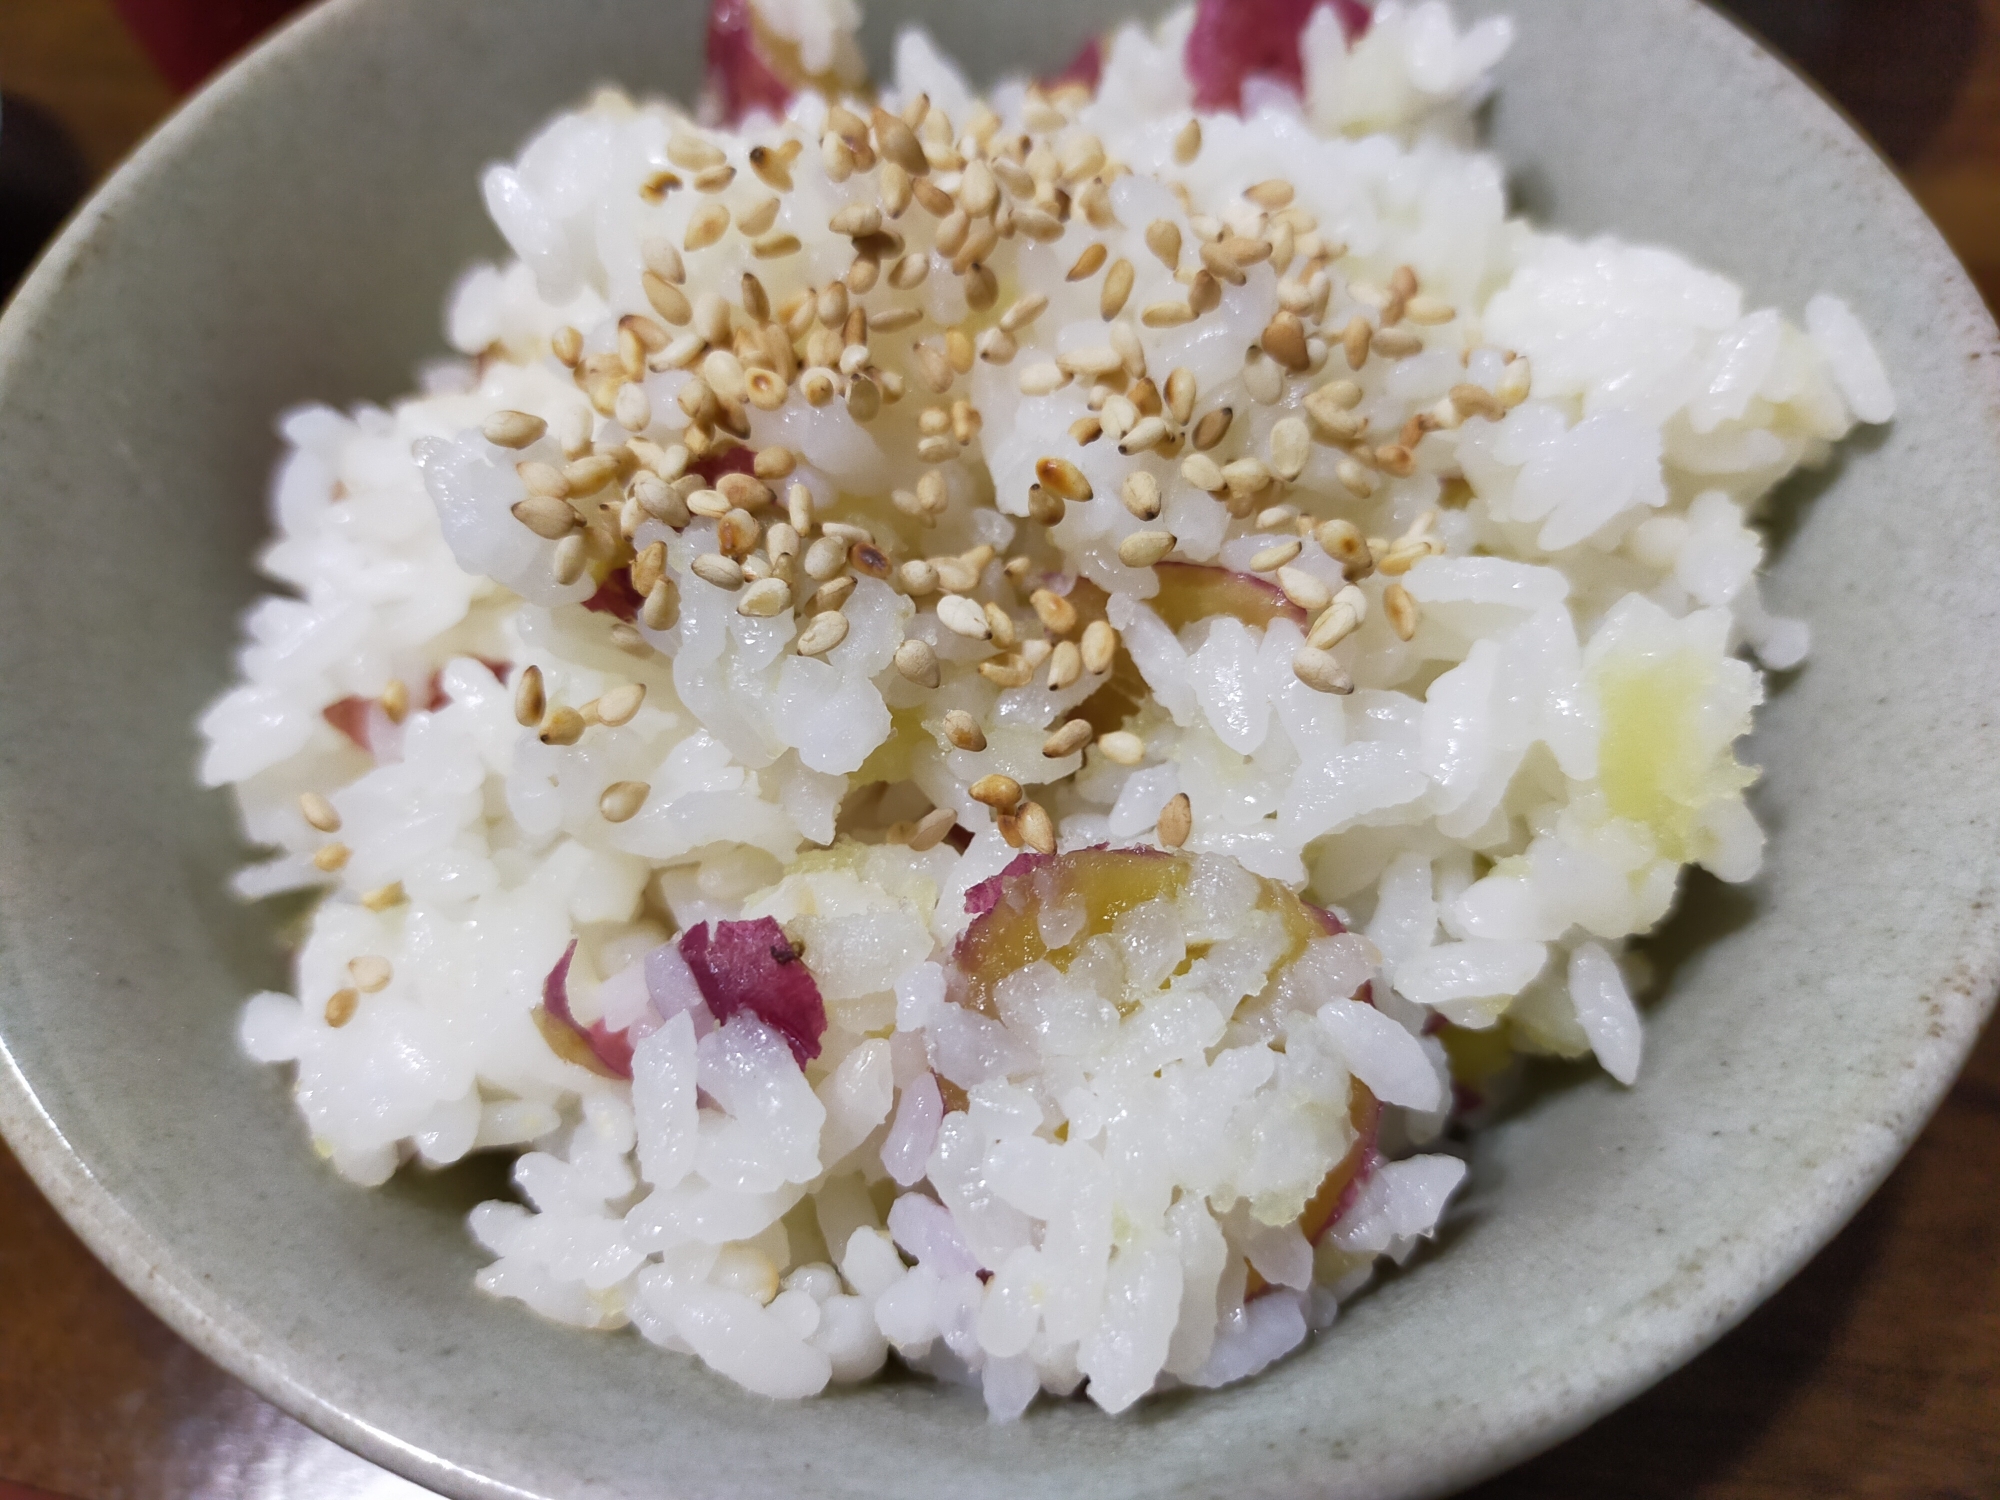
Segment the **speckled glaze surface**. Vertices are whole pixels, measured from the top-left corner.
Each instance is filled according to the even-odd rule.
[[[1775,604],[1812,621],[1814,659],[1765,709],[1750,757],[1768,769],[1756,802],[1774,837],[1765,876],[1747,891],[1696,883],[1659,950],[1668,976],[1636,1090],[1582,1077],[1559,1082],[1477,1145],[1473,1189],[1441,1252],[1354,1305],[1332,1334],[1248,1385],[1156,1401],[1113,1421],[1083,1403],[1040,1407],[1018,1426],[989,1427],[976,1396],[910,1381],[775,1407],[633,1338],[577,1335],[475,1295],[462,1211],[500,1181],[491,1162],[366,1193],[333,1180],[308,1150],[278,1073],[240,1060],[231,1033],[240,997],[283,976],[270,918],[222,894],[239,852],[225,800],[194,788],[192,718],[223,682],[237,611],[251,596],[275,412],[300,398],[392,398],[440,343],[440,300],[463,261],[499,250],[478,209],[476,169],[600,79],[686,95],[700,65],[695,0],[333,0],[233,69],[166,126],[81,214],[0,323],[0,899],[0,1129],[94,1250],[185,1335],[287,1409],[380,1462],[453,1495],[775,1500],[779,1497],[1400,1497],[1439,1494],[1552,1444],[1650,1383],[1728,1328],[1827,1239],[1896,1161],[1963,1061],[2000,977],[2000,766],[1988,748],[2000,680],[2000,356],[1992,323],[1937,235],[1866,145],[1785,69],[1692,0],[1510,0],[1522,28],[1491,123],[1523,206],[1565,228],[1673,242],[1794,313],[1821,286],[1847,297],[1877,335],[1903,414],[1779,505]],[[878,58],[897,22],[921,10],[947,46],[992,68],[1052,63],[1124,7],[1115,0],[1013,0],[1005,6],[875,4],[869,31]]]

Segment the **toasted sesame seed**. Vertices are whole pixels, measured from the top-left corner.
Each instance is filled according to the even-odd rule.
[[[1511,408],[1518,405],[1528,397],[1531,387],[1531,373],[1529,360],[1524,357],[1517,357],[1505,366],[1495,385],[1494,394],[1504,407]]]
[[[1365,317],[1356,314],[1347,324],[1341,336],[1341,342],[1348,365],[1355,370],[1360,370],[1366,362],[1375,330]]]
[[[1374,352],[1388,358],[1400,360],[1416,354],[1424,348],[1422,339],[1418,334],[1402,328],[1383,328],[1376,330],[1371,339],[1371,347]]]
[[[1382,599],[1384,615],[1400,640],[1407,641],[1413,638],[1420,621],[1418,605],[1401,583],[1391,583],[1384,589]]]
[[[301,814],[309,825],[320,832],[333,833],[340,829],[342,821],[339,814],[326,797],[320,793],[308,791],[302,794],[299,800]]]
[[[539,666],[529,665],[524,669],[516,686],[514,704],[516,721],[524,727],[533,727],[541,722],[546,706],[543,673]]]
[[[1044,489],[1066,501],[1083,501],[1092,499],[1094,492],[1088,480],[1077,466],[1069,461],[1058,457],[1043,457],[1036,462],[1036,478]]]
[[[1047,588],[1040,588],[1031,593],[1029,603],[1045,630],[1054,635],[1068,635],[1077,628],[1078,618],[1075,606],[1066,598]]]
[[[857,540],[850,545],[848,552],[848,564],[857,573],[878,579],[886,580],[893,569],[887,554],[871,541]]]
[[[640,242],[641,259],[647,271],[670,283],[679,284],[685,280],[685,267],[679,251],[668,238],[661,236],[649,236]]]
[[[914,200],[935,218],[942,219],[957,209],[956,201],[937,184],[921,177],[912,179],[911,189]]]
[[[1426,294],[1419,294],[1408,299],[1404,309],[1407,320],[1422,326],[1438,326],[1452,322],[1457,316],[1456,309],[1442,299]]]
[[[1295,190],[1291,183],[1281,178],[1274,178],[1258,182],[1245,190],[1243,196],[1260,207],[1270,211],[1281,210],[1292,203]]]
[[[1063,640],[1054,645],[1049,659],[1048,684],[1051,691],[1060,691],[1074,683],[1082,674],[1083,668],[1080,648],[1073,641]]]
[[[328,1026],[335,1029],[342,1028],[351,1021],[358,1008],[359,993],[354,987],[343,987],[332,994],[325,1004],[322,1017]]]
[[[756,545],[760,532],[760,524],[745,510],[732,506],[723,516],[717,530],[718,545],[731,557],[744,560]],[[745,567],[746,577],[755,576],[747,561]]]
[[[1045,738],[1042,750],[1044,757],[1056,759],[1079,752],[1091,743],[1094,737],[1094,730],[1089,722],[1081,718],[1071,718]]]
[[[850,382],[846,402],[847,411],[852,419],[861,424],[871,421],[879,414],[882,404],[880,387],[864,375],[855,375]]]
[[[1184,367],[1177,367],[1168,374],[1164,388],[1165,408],[1177,424],[1185,425],[1191,418],[1197,395],[1197,382],[1192,372]]]
[[[1101,376],[1122,370],[1124,362],[1119,351],[1107,344],[1071,350],[1058,356],[1058,363],[1064,368],[1078,375]]]
[[[987,748],[987,740],[981,727],[973,715],[963,709],[952,709],[945,714],[942,725],[946,738],[955,748],[970,752],[982,751]]]
[[[974,640],[988,640],[991,635],[991,628],[984,611],[977,602],[958,594],[947,594],[939,599],[936,609],[940,622],[955,634]]]
[[[967,594],[977,587],[982,570],[971,557],[941,556],[930,560],[940,589],[950,593]]]
[[[1107,621],[1092,621],[1085,629],[1081,641],[1081,655],[1084,669],[1093,675],[1100,675],[1111,670],[1119,644],[1117,632]]]
[[[570,495],[584,497],[596,494],[617,478],[619,465],[617,460],[607,455],[589,455],[572,461],[565,466],[562,473]]]
[[[614,727],[621,726],[631,720],[643,704],[647,691],[644,683],[621,684],[598,699],[598,718],[602,724]]]
[[[584,719],[576,710],[565,706],[552,709],[542,723],[538,736],[543,744],[559,746],[573,745],[580,738],[586,726]]]
[[[1367,540],[1354,524],[1344,519],[1334,519],[1322,523],[1315,529],[1314,538],[1329,557],[1340,563],[1349,578],[1365,576],[1373,567],[1373,559]]]
[[[683,247],[690,252],[716,244],[728,230],[731,214],[725,205],[718,203],[703,204],[690,218],[683,239]]]
[[[704,488],[691,491],[685,502],[692,514],[709,519],[719,519],[727,514],[733,508],[727,498],[717,490]]]
[[[735,168],[725,163],[696,172],[689,181],[697,191],[707,194],[717,193],[728,187],[735,177]]]
[[[1221,468],[1206,452],[1194,452],[1184,459],[1179,468],[1180,476],[1186,483],[1211,494],[1224,490],[1226,482]]]
[[[1066,272],[1066,280],[1072,282],[1083,280],[1094,274],[1106,261],[1108,252],[1103,242],[1092,242],[1079,255]]]
[[[1245,272],[1223,243],[1206,241],[1198,244],[1197,249],[1198,256],[1204,268],[1220,282],[1238,286],[1245,284],[1247,277]]]
[[[929,274],[929,257],[921,251],[911,251],[896,260],[888,273],[890,286],[898,290],[911,290],[921,285]]]
[[[1123,309],[1132,292],[1136,274],[1130,261],[1122,257],[1111,263],[1100,291],[1100,313],[1102,318],[1108,321],[1116,317]]]
[[[1261,333],[1260,344],[1264,351],[1285,368],[1294,372],[1304,371],[1308,367],[1309,359],[1303,326],[1296,315],[1282,310],[1269,321]]]
[[[589,563],[589,545],[585,533],[572,533],[557,542],[551,561],[552,576],[558,585],[568,586],[582,577]]]
[[[805,610],[808,615],[841,610],[857,587],[857,580],[852,576],[842,576],[831,580],[820,586],[806,602]]]
[[[1097,749],[1113,763],[1130,767],[1142,763],[1146,753],[1146,746],[1142,737],[1128,731],[1118,730],[1100,736],[1096,742]]]
[[[617,781],[606,787],[599,800],[599,811],[604,820],[611,823],[624,823],[637,814],[651,792],[650,784],[640,781]]]
[[[533,495],[511,506],[511,512],[518,521],[539,537],[552,541],[560,540],[582,524],[581,518],[565,500],[545,495]]]
[[[883,158],[901,167],[914,177],[924,176],[930,169],[930,164],[914,132],[902,119],[879,108],[874,111],[873,122],[877,146]]]
[[[685,129],[676,128],[670,136],[667,148],[668,159],[676,165],[692,171],[720,164],[726,159],[722,151],[705,138]]]
[[[996,773],[980,777],[969,786],[968,793],[973,800],[1002,812],[1012,812],[1018,805],[1022,796],[1021,784],[1012,777]]]
[[[754,256],[760,259],[780,259],[796,253],[801,249],[801,242],[797,236],[787,231],[774,231],[757,236],[751,241],[751,249]]]
[[[956,812],[948,808],[935,808],[914,825],[907,842],[909,848],[916,852],[923,852],[935,847],[940,843],[956,824]]]
[[[806,574],[813,579],[822,581],[834,577],[846,568],[848,556],[848,542],[840,538],[829,535],[815,539],[807,548],[803,564]]]
[[[1180,228],[1167,219],[1154,219],[1146,228],[1144,235],[1146,246],[1170,271],[1178,268],[1182,239]]]
[[[671,580],[661,579],[648,593],[640,610],[640,620],[648,629],[662,630],[671,629],[678,617],[678,594]]]
[[[516,464],[516,472],[530,496],[542,496],[564,499],[570,494],[570,487],[561,470],[550,464],[538,461],[529,461]]]
[[[548,429],[545,419],[517,410],[503,410],[490,415],[482,424],[482,433],[486,440],[497,446],[513,449],[525,448],[541,438]]]
[[[650,656],[654,650],[636,627],[622,620],[612,623],[607,632],[607,637],[614,646],[636,656]]]
[[[1414,541],[1402,540],[1379,552],[1376,563],[1377,571],[1386,576],[1400,576],[1408,572],[1416,562],[1432,554],[1430,546],[1423,540]]]
[[[1202,129],[1198,118],[1191,118],[1176,133],[1173,143],[1174,160],[1179,164],[1185,165],[1193,161],[1200,151],[1202,143]]]
[[[614,402],[613,415],[618,424],[629,432],[641,432],[651,425],[652,413],[650,402],[643,387],[635,383],[623,386],[618,392]]]
[[[1496,421],[1505,415],[1506,408],[1496,396],[1476,384],[1462,383],[1451,387],[1447,398],[1463,419],[1482,418]]]
[[[957,196],[958,205],[972,218],[992,218],[1000,202],[999,186],[991,168],[984,160],[974,160],[966,168],[962,176]]]
[[[1330,652],[1309,645],[1298,649],[1293,658],[1293,670],[1299,680],[1317,691],[1335,694],[1350,694],[1354,688],[1353,679]]]
[[[781,192],[790,190],[793,185],[788,162],[776,151],[762,145],[752,146],[749,155],[750,165],[758,177],[769,186]]]
[[[1035,321],[1048,306],[1048,299],[1040,293],[1029,293],[1018,298],[999,318],[997,325],[1003,331],[1013,333]]]
[[[1161,416],[1147,416],[1139,419],[1119,442],[1120,452],[1129,455],[1144,452],[1168,440],[1171,435],[1167,422]]]
[[[897,670],[905,679],[925,688],[936,688],[941,680],[940,667],[933,648],[925,641],[913,637],[904,640],[898,647],[892,660]]]
[[[1017,628],[1010,614],[996,602],[988,601],[983,605],[993,642],[1001,648],[1009,650],[1018,645],[1019,640]]]
[[[1358,589],[1349,584],[1341,590],[1315,618],[1307,637],[1307,645],[1315,649],[1328,650],[1357,631],[1365,617],[1366,604]]]
[[[822,164],[829,179],[836,183],[846,182],[852,175],[857,164],[854,149],[837,134],[830,130],[820,139],[820,147]]]
[[[1309,460],[1311,451],[1311,433],[1305,421],[1297,417],[1285,417],[1273,425],[1269,440],[1272,471],[1287,481],[1297,479]]]
[[[574,367],[582,357],[583,338],[580,332],[572,326],[564,325],[551,336],[551,353],[565,366]]]
[[[1274,404],[1283,397],[1285,372],[1280,362],[1266,354],[1260,345],[1252,345],[1246,351],[1242,376],[1245,387],[1254,400],[1265,405]]]
[[[697,557],[691,565],[691,570],[695,576],[716,587],[731,591],[741,588],[744,580],[741,565],[733,559],[718,553],[708,553]]]
[[[1001,328],[995,327],[983,331],[975,343],[975,350],[980,359],[991,364],[1002,365],[1012,362],[1018,347],[1014,337]]]
[[[1364,466],[1352,458],[1343,458],[1336,467],[1335,476],[1342,486],[1358,498],[1369,498],[1375,493],[1377,488],[1374,478]]]
[[[351,857],[351,851],[345,843],[335,842],[320,848],[313,856],[313,865],[323,872],[334,873],[345,867]]]
[[[378,993],[390,983],[393,976],[392,966],[387,958],[377,955],[364,955],[350,961],[347,968],[356,989],[365,994]]]
[[[1140,530],[1130,534],[1119,543],[1118,556],[1127,567],[1143,568],[1152,566],[1164,559],[1174,548],[1176,539],[1173,533],[1162,530]]]
[[[1415,458],[1410,448],[1400,443],[1379,446],[1375,451],[1375,461],[1382,470],[1397,477],[1408,477],[1415,472]]]
[[[1127,510],[1140,521],[1151,521],[1160,514],[1163,505],[1158,482],[1154,475],[1144,470],[1135,470],[1122,481],[1120,496]]]
[[[875,233],[882,228],[882,215],[879,205],[863,202],[857,202],[845,206],[835,212],[829,220],[828,227],[833,233],[853,238]]]
[[[1022,842],[1029,848],[1042,855],[1053,855],[1057,848],[1057,833],[1051,816],[1039,803],[1031,800],[1021,806],[1017,815],[1017,829]]]
[[[1169,848],[1178,849],[1186,843],[1192,832],[1192,816],[1190,799],[1183,791],[1170,799],[1160,813],[1157,825],[1157,835],[1161,844]]]
[[[1272,572],[1285,567],[1296,559],[1302,549],[1302,541],[1292,538],[1265,548],[1254,554],[1249,563],[1250,571],[1257,573]]]
[[[1188,303],[1171,298],[1148,303],[1141,311],[1140,319],[1143,325],[1150,328],[1161,328],[1179,326],[1194,320],[1196,314]]]
[[[1191,444],[1198,454],[1205,454],[1220,444],[1228,432],[1233,420],[1233,408],[1224,406],[1215,408],[1203,415],[1195,425],[1190,437]],[[1204,484],[1201,488],[1216,488]]]
[[[800,656],[817,657],[837,647],[847,636],[850,624],[844,614],[834,610],[825,610],[814,615],[797,639],[796,649]]]
[[[1278,569],[1277,578],[1280,588],[1292,602],[1311,613],[1322,611],[1332,602],[1333,590],[1315,575],[1297,567],[1283,566]]]
[[[747,234],[762,234],[778,221],[778,200],[774,198],[763,198],[736,214],[736,228]],[[757,308],[751,305],[747,289],[744,298],[744,311],[761,323],[770,315],[770,301]],[[759,295],[764,291],[764,284],[749,272],[744,272],[744,285],[756,287]]]
[[[364,893],[360,898],[360,903],[368,910],[379,913],[401,904],[407,899],[402,882],[393,881]]]

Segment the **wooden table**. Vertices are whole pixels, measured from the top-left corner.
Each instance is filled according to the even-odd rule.
[[[1569,1443],[1471,1493],[1478,1500],[1825,1500],[1985,1500],[2000,1495],[2000,1030],[1990,1033],[1912,1154],[1848,1228],[1786,1289],[1692,1365]],[[273,1408],[180,1341],[100,1267],[0,1149],[0,1500],[20,1500],[26,1485],[81,1500],[176,1500],[225,1495],[247,1500],[401,1500],[424,1492],[339,1449]],[[1795,54],[1886,144],[1996,306],[2000,304],[2000,0],[1738,0],[1737,9]],[[0,0],[0,85],[49,108],[70,127],[94,173],[106,171],[173,101],[101,0]]]

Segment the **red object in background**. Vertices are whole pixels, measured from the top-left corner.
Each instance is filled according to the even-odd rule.
[[[191,90],[281,19],[302,6],[305,0],[112,0],[115,7],[170,84],[183,91]]]
[[[1195,18],[1184,52],[1184,71],[1195,86],[1195,105],[1204,110],[1240,110],[1243,81],[1253,75],[1269,76],[1300,92],[1304,87],[1299,37],[1314,12],[1323,7],[1334,9],[1350,43],[1369,27],[1372,2],[1361,0],[1198,0]]]

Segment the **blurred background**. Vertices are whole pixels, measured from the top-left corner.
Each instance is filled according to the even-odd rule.
[[[1553,1452],[1468,1494],[1469,1500],[1989,1500],[2000,1492],[2000,1030],[1990,1033],[1916,1148],[1853,1223],[1793,1283],[1701,1358],[1638,1400]],[[420,1500],[425,1492],[356,1458],[278,1412],[177,1339],[92,1259],[0,1146],[0,1500]],[[294,8],[298,0],[0,0],[0,299],[76,205],[191,88]],[[2000,0],[1726,0],[1724,6],[1812,77],[1885,150],[1970,270],[1991,307],[2000,307]]]

